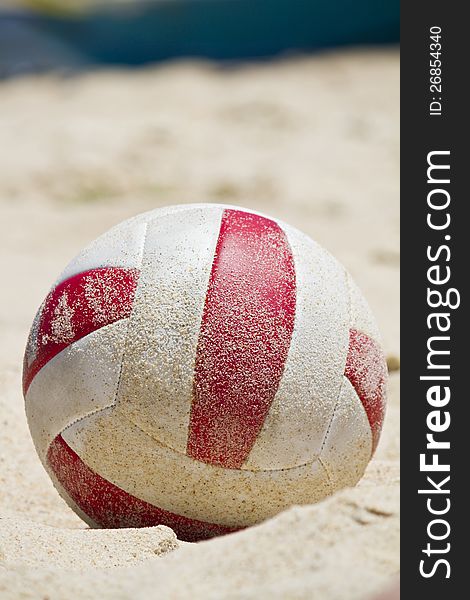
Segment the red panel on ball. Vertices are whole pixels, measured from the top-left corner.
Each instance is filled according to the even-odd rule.
[[[345,375],[351,383],[359,397],[365,409],[372,432],[372,453],[374,453],[379,440],[385,413],[387,367],[385,357],[380,345],[368,335],[355,329],[350,329],[349,349],[346,364]]]
[[[293,257],[286,235],[277,223],[264,217],[238,210],[226,209],[223,215],[204,308],[196,355],[193,397],[187,448],[188,455],[198,460],[229,468],[240,468],[248,456],[262,426],[282,377],[294,326],[296,299],[295,270]]]
[[[35,376],[44,365],[65,348],[79,339],[100,328],[130,315],[140,270],[114,267],[105,267],[82,272],[62,282],[49,293],[44,303],[40,317],[35,339],[31,340],[32,348],[28,346],[24,361],[23,376],[23,390],[25,395]]]
[[[48,463],[63,488],[79,508],[93,521],[103,528],[117,528],[146,527],[160,525],[165,525],[172,528],[180,539],[187,541],[197,541],[237,531],[239,528],[223,526],[192,519],[166,511],[150,504],[126,492],[102,477],[89,468],[59,434],[50,445],[47,455]]]

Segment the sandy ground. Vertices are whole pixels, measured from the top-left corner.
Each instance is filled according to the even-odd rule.
[[[27,428],[20,385],[22,356],[32,317],[57,274],[81,247],[118,221],[144,210],[171,203],[212,201],[244,205],[284,219],[319,241],[346,265],[368,299],[378,319],[386,353],[396,368],[399,355],[398,318],[399,275],[398,154],[398,54],[395,49],[321,55],[241,68],[220,69],[201,63],[181,63],[135,73],[105,72],[64,79],[53,77],[29,78],[0,83],[0,264],[2,276],[0,303],[0,597],[5,598],[270,598],[344,600],[369,598],[390,585],[399,573],[398,546],[399,372],[391,374],[388,411],[383,436],[374,459],[360,484],[317,505],[293,508],[254,528],[197,545],[178,542],[170,529],[161,527],[138,530],[92,531],[62,502],[37,459]]]

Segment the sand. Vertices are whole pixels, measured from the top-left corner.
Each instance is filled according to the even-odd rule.
[[[398,575],[399,511],[399,348],[398,325],[399,266],[398,161],[398,51],[381,49],[293,58],[240,68],[219,68],[203,63],[177,63],[135,72],[106,71],[65,78],[50,76],[13,80],[0,83],[0,254],[2,281],[0,300],[0,597],[5,598],[244,598],[367,599],[392,585]],[[25,419],[21,389],[22,354],[33,315],[55,277],[80,248],[114,224],[141,211],[168,204],[206,201],[244,205],[277,216],[311,235],[345,264],[369,301],[377,317],[390,367],[389,406],[381,443],[363,479],[356,488],[343,491],[317,505],[294,507],[252,529],[198,544],[181,543],[167,527],[132,530],[90,530],[61,500],[36,457]]]

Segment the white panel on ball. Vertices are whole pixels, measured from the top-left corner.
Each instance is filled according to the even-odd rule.
[[[25,405],[29,426],[39,455],[42,461],[52,440],[70,424],[88,414],[112,405],[115,401],[128,323],[128,318],[108,325],[89,334],[63,350],[48,362],[35,376],[26,394]]]
[[[195,357],[202,315],[223,209],[216,207],[193,208],[168,214],[160,212],[148,221],[141,271],[131,316],[123,362],[118,402],[131,421],[158,441],[180,452],[186,452],[189,419],[192,400]]]
[[[326,436],[320,458],[328,473],[332,484],[335,490],[348,486],[355,485],[362,476],[371,457],[372,445],[372,435],[366,412],[356,392],[348,379],[344,377],[340,395]]]

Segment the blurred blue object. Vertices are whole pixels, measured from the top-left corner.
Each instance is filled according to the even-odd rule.
[[[223,60],[233,60],[268,57],[287,51],[305,51],[349,44],[391,43],[399,41],[399,0],[138,0],[117,3],[109,2],[92,6],[88,11],[60,15],[18,12],[0,15],[0,41],[4,36],[6,25],[27,29],[47,36],[68,48],[68,52],[82,61],[96,64],[135,65],[177,57],[202,57]],[[0,52],[5,53],[5,40],[0,42]],[[53,64],[57,64],[57,53]]]
[[[88,61],[68,44],[43,31],[41,27],[37,27],[28,19],[0,16],[0,78],[10,76],[55,69],[77,69],[85,66]]]

